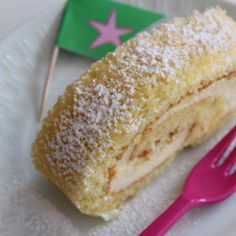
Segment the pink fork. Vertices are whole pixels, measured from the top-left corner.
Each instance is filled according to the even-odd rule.
[[[216,203],[225,199],[236,191],[236,173],[229,173],[236,161],[236,146],[231,152],[223,163],[224,164],[219,165],[219,161],[222,157],[236,136],[236,125],[213,149],[209,151],[197,165],[192,170],[188,178],[183,191],[173,204],[163,213],[149,226],[139,235],[142,236],[162,236],[189,210],[193,207]]]

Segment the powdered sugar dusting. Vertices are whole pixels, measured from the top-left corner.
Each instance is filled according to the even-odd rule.
[[[43,145],[48,145],[55,154],[54,158],[47,154],[47,159],[52,166],[58,168],[54,170],[54,174],[60,177],[62,176],[66,176],[70,177],[69,173],[80,172],[86,168],[87,174],[93,174],[93,170],[84,165],[85,163],[82,158],[87,157],[93,158],[94,157],[99,161],[103,160],[106,149],[112,146],[112,145],[109,127],[113,127],[113,132],[118,133],[122,131],[117,128],[118,120],[125,122],[130,114],[127,108],[131,106],[129,100],[124,98],[124,94],[118,92],[114,89],[109,89],[105,86],[101,84],[95,84],[91,87],[81,86],[74,88],[72,115],[67,109],[63,110],[55,124],[58,125],[58,130],[55,136],[51,140],[43,141]],[[55,164],[54,159],[55,157],[59,162]]]
[[[71,204],[67,200],[57,189],[52,186],[48,186],[46,181],[40,184],[33,184],[27,188],[17,185],[17,189],[21,189],[4,200],[0,199],[0,212],[1,226],[7,226],[13,228],[32,230],[32,235],[59,236],[63,235],[74,236],[81,235],[96,236],[100,235],[105,236],[115,235],[120,236],[126,235],[131,236],[137,235],[163,211],[173,202],[180,192],[189,171],[207,151],[220,140],[235,122],[231,122],[230,127],[229,125],[217,135],[204,144],[192,149],[187,149],[179,154],[173,164],[157,178],[155,178],[145,190],[141,191],[139,195],[131,200],[125,205],[120,214],[118,219],[107,222],[83,215]],[[217,207],[213,213],[212,209],[206,208],[197,209],[184,216],[182,220],[167,234],[168,236],[181,235],[187,232],[191,232],[192,227],[200,233],[199,227],[215,227],[215,225],[210,223],[209,216],[214,218],[220,214],[219,219],[223,219],[221,214],[226,215],[231,214],[236,199],[233,198],[226,201],[226,203]],[[36,179],[35,175],[30,177]],[[47,188],[45,192],[45,184]]]
[[[216,53],[227,49],[227,48],[232,42],[236,43],[236,32],[232,25],[233,23],[229,21],[229,18],[225,16],[225,12],[219,8],[212,8],[202,14],[195,10],[190,18],[176,18],[170,23],[163,24],[151,33],[142,33],[130,43],[131,47],[131,51],[128,53],[133,56],[126,57],[127,55],[122,48],[117,50],[119,56],[119,61],[127,70],[127,67],[137,71],[137,73],[141,73],[145,72],[151,75],[155,74],[155,76],[178,82],[177,72],[182,69],[189,66],[191,62],[197,57],[199,58],[206,53]]]
[[[61,213],[53,203],[38,193],[34,191],[27,189],[22,189],[21,191],[17,192],[15,196],[13,196],[9,199],[4,201],[0,201],[1,215],[1,223],[8,225],[9,215],[14,215],[14,220],[13,224],[14,226],[18,224],[23,228],[28,228],[33,230],[33,235],[69,235],[70,233],[75,231],[75,229],[71,223],[66,217],[63,213]],[[18,213],[15,215],[16,211]],[[60,225],[60,227],[57,226]]]
[[[185,81],[180,82],[177,73],[190,65],[194,59],[201,59],[203,55],[223,52],[235,43],[236,33],[233,29],[234,23],[232,19],[226,16],[224,11],[219,8],[212,8],[202,14],[195,10],[190,18],[178,18],[169,23],[163,24],[157,29],[150,33],[144,32],[117,48],[114,53],[110,53],[102,60],[92,65],[88,72],[83,75],[79,81],[73,83],[70,90],[66,91],[66,96],[72,96],[72,102],[69,106],[62,109],[58,117],[54,119],[55,134],[50,137],[43,137],[40,142],[46,152],[49,146],[50,152],[45,154],[46,161],[45,168],[49,164],[54,175],[66,179],[68,183],[73,181],[75,173],[82,173],[86,176],[93,176],[95,172],[95,163],[100,163],[108,156],[112,156],[116,141],[113,137],[129,135],[134,136],[137,132],[141,132],[141,127],[145,127],[145,122],[152,120],[165,105],[165,101],[160,104],[158,94],[162,91],[166,96],[170,93],[174,94],[178,86],[170,86],[170,81],[184,86]],[[161,79],[165,81],[165,90],[155,90],[159,85]],[[60,103],[65,103],[63,96]],[[88,166],[88,162],[92,163],[92,167]],[[88,181],[84,184],[88,187]]]
[[[0,64],[1,103],[0,108],[1,143],[0,156],[1,177],[0,182],[0,228],[1,236],[24,236],[28,235],[37,236],[100,236],[121,235],[132,236],[136,235],[171,203],[177,195],[189,170],[199,158],[221,138],[223,133],[217,139],[213,137],[209,142],[190,150],[186,150],[177,157],[175,163],[135,198],[128,202],[124,207],[119,219],[108,223],[98,219],[81,214],[58,189],[49,183],[44,177],[40,177],[32,165],[30,155],[30,146],[38,128],[35,116],[37,105],[32,101],[37,98],[34,88],[42,88],[40,82],[45,75],[45,70],[37,74],[39,68],[46,68],[48,52],[54,36],[52,29],[56,28],[52,23],[58,13],[59,8],[56,7],[30,21],[1,43]],[[216,206],[205,209],[199,209],[200,213],[195,211],[184,217],[173,230],[170,235],[217,235],[217,232],[222,232],[226,229],[228,235],[235,235],[236,230],[235,226],[236,210],[236,199],[233,195],[230,199]],[[55,83],[52,87],[49,99],[50,105],[66,84],[70,83],[70,78],[85,70],[87,66],[84,59],[77,57],[63,55],[59,58],[62,63],[58,68]],[[176,2],[165,0],[161,1],[149,1],[141,2],[146,6],[152,2],[159,4],[156,8],[160,11],[168,10],[167,14],[182,14],[181,9],[189,9],[185,4],[180,7]],[[182,1],[186,4],[190,2],[191,7],[196,7],[200,1]],[[230,128],[224,127],[224,134]],[[45,29],[42,33],[41,27],[46,25]],[[178,6],[169,8],[169,4]],[[22,60],[22,54],[26,60]],[[166,5],[164,9],[161,4]],[[214,222],[221,222],[219,225]],[[135,5],[137,1],[132,1]],[[57,88],[60,83],[60,89]]]
[[[226,50],[230,44],[234,43],[236,33],[233,31],[231,19],[226,17],[224,11],[219,8],[213,8],[201,14],[196,10],[190,18],[179,18],[170,23],[163,24],[156,30],[151,33],[143,32],[109,55],[102,61],[94,64],[90,70],[81,79],[82,82],[74,82],[73,106],[72,111],[63,110],[55,124],[58,125],[58,130],[55,135],[51,140],[44,141],[44,145],[49,146],[54,152],[56,156],[46,155],[47,160],[52,165],[55,176],[67,176],[71,178],[70,173],[79,172],[86,166],[84,159],[87,157],[102,161],[107,154],[108,148],[112,147],[112,143],[111,132],[118,134],[124,131],[134,133],[138,130],[142,120],[141,111],[145,110],[147,99],[151,94],[144,95],[142,91],[139,95],[139,99],[138,104],[134,102],[132,97],[142,85],[143,82],[151,84],[156,82],[157,77],[163,78],[167,81],[171,80],[179,83],[177,72],[188,66],[195,57],[200,58],[207,53],[216,53]],[[158,101],[156,97],[156,100],[149,112],[151,114],[158,110]],[[137,120],[131,113],[135,111],[140,112]],[[85,80],[91,81],[90,85],[82,84]],[[87,174],[94,174],[91,169]],[[104,64],[107,71],[103,72]],[[122,79],[114,79],[118,76]],[[148,113],[144,113],[147,118]],[[103,82],[99,83],[100,78]],[[54,158],[57,160],[55,164]]]

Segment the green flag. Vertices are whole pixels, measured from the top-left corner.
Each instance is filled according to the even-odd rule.
[[[134,36],[138,32],[149,26],[151,24],[163,18],[163,14],[142,9],[125,4],[107,0],[68,0],[64,13],[64,16],[56,39],[56,43],[59,47],[91,58],[98,59],[104,56],[107,52],[112,51],[123,42]]]

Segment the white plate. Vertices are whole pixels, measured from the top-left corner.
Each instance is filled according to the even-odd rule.
[[[232,126],[232,122],[214,137],[204,144],[193,149],[188,149],[180,154],[174,162],[159,178],[155,178],[139,195],[126,203],[118,219],[110,222],[82,215],[57,188],[35,170],[31,163],[30,150],[38,125],[36,120],[43,81],[45,75],[51,49],[63,4],[59,4],[54,7],[32,19],[6,38],[0,45],[0,177],[0,235],[5,236],[30,236],[72,236],[76,235],[105,236],[123,236],[136,235],[171,203],[180,191],[188,172],[201,156]],[[195,236],[236,236],[236,195],[217,205],[194,210],[184,217],[168,235]],[[61,53],[55,76],[52,86],[47,108],[51,107],[57,96],[63,92],[64,87],[78,77],[93,61],[68,53]],[[202,10],[209,6],[217,5],[214,0],[150,0],[142,1],[135,0],[131,2],[166,13],[168,17],[189,15],[192,9],[196,8]],[[236,18],[236,7],[230,4],[222,3],[221,5],[226,8],[231,15]]]

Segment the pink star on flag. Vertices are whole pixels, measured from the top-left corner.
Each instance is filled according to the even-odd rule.
[[[132,32],[132,29],[128,28],[120,28],[116,27],[116,13],[113,9],[106,24],[102,24],[98,22],[90,20],[89,23],[95,30],[99,32],[99,36],[96,39],[90,46],[90,48],[95,48],[107,43],[111,43],[117,46],[121,45],[121,41],[119,37],[125,34]]]

